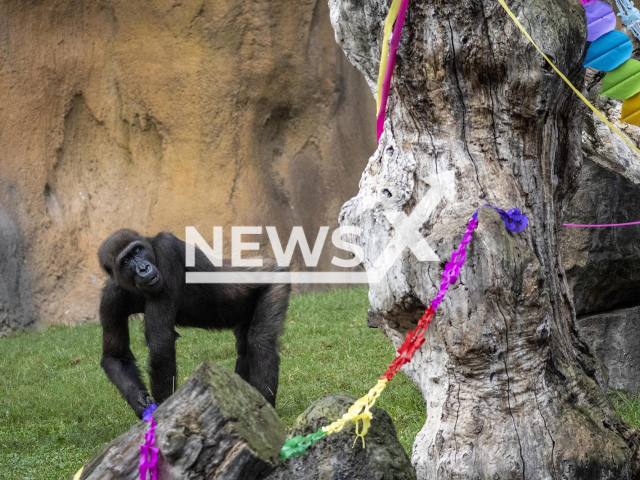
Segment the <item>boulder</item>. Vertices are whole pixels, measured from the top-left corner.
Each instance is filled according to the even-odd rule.
[[[266,479],[271,480],[335,480],[341,479],[382,480],[416,480],[416,474],[408,456],[398,441],[395,428],[391,418],[386,411],[374,406],[371,427],[365,438],[365,449],[361,440],[356,438],[354,423],[348,423],[342,431],[324,438],[310,448],[305,455],[282,462]],[[292,428],[291,436],[304,435],[314,432],[341,417],[357,399],[346,394],[332,394],[321,398],[310,405],[296,420]]]
[[[591,346],[607,368],[608,372],[608,387],[619,390],[623,390],[633,395],[640,393],[640,350],[639,346],[640,332],[640,307],[632,307],[598,314],[583,316],[578,319],[578,327],[582,336]]]
[[[637,304],[640,290],[640,225],[612,228],[563,228],[561,245],[563,263],[569,284],[573,291],[575,308],[578,316],[586,314],[605,311]],[[640,219],[640,187],[621,175],[607,170],[585,156],[583,167],[580,174],[578,190],[564,212],[564,223],[594,224],[625,223]]]

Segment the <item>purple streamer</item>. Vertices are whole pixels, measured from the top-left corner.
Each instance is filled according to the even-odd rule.
[[[145,434],[145,444],[140,446],[141,453],[139,470],[140,476],[140,480],[147,480],[147,472],[149,472],[151,480],[159,480],[158,456],[160,449],[154,446],[156,439],[155,435],[156,423],[153,417],[153,412],[158,408],[154,403],[144,410],[143,415],[143,420],[151,423],[151,427]]]
[[[527,215],[523,214],[519,209],[515,208],[505,211],[489,204],[485,204],[481,207],[490,207],[495,209],[500,215],[507,230],[518,233],[525,229],[528,224],[528,219]],[[478,210],[472,215],[473,220],[477,220]]]
[[[440,285],[440,289],[438,293],[431,303],[431,307],[435,312],[443,299],[450,285],[454,285],[460,274],[461,269],[466,259],[466,246],[472,239],[473,232],[478,225],[478,209],[472,216],[458,248],[452,255],[451,261],[446,264],[445,269],[442,275],[443,280]],[[528,217],[516,208],[506,211],[490,205],[486,204],[482,207],[492,207],[500,214],[507,230],[515,232],[521,232],[528,224]]]
[[[440,285],[440,289],[437,295],[431,302],[431,307],[435,312],[442,301],[450,285],[454,284],[456,282],[466,258],[466,245],[471,241],[473,231],[478,226],[477,214],[477,210],[476,212],[470,221],[457,251],[452,254],[452,260],[446,264],[445,269],[442,275],[443,280]]]

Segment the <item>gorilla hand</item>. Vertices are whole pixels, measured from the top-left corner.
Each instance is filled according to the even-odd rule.
[[[137,417],[141,419],[144,411],[149,406],[154,403],[153,400],[146,391],[140,390],[134,398],[133,404],[131,405]]]

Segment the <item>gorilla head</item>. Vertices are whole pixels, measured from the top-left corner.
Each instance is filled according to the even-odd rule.
[[[102,244],[99,249],[98,255],[101,266],[114,280],[120,286],[134,293],[151,294],[161,291],[162,287],[162,277],[157,267],[153,248],[149,240],[132,230],[122,229],[109,236]]]

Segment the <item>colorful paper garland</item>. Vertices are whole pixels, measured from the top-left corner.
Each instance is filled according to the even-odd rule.
[[[607,72],[604,78],[600,95],[623,101],[621,121],[633,125],[640,126],[640,92],[640,62],[630,58],[632,54],[632,44],[627,35],[622,32],[615,30],[615,15],[612,8],[604,2],[597,0],[580,0],[586,11],[588,35],[587,40],[591,42],[583,66]],[[632,26],[631,30],[640,33],[637,23],[639,11],[630,2],[623,0],[616,0],[625,24]]]
[[[466,246],[471,241],[473,232],[478,224],[478,209],[472,216],[458,248],[452,255],[451,261],[446,264],[443,274],[439,292],[421,317],[416,328],[408,333],[402,345],[398,350],[398,355],[375,385],[365,396],[357,400],[340,419],[321,429],[305,436],[297,436],[287,440],[281,450],[281,459],[285,460],[302,455],[313,445],[326,436],[341,431],[347,422],[356,422],[356,439],[361,438],[364,446],[364,437],[368,432],[372,418],[371,409],[388,383],[400,369],[404,365],[412,360],[415,353],[425,341],[424,336],[437,308],[443,299],[449,287],[457,281],[462,267],[466,259]],[[492,207],[500,214],[506,229],[513,232],[521,232],[528,224],[528,217],[518,209],[513,209],[506,211],[485,203],[484,207]],[[363,421],[360,429],[359,421]]]
[[[551,67],[571,89],[592,111],[599,118],[634,151],[640,155],[640,149],[628,138],[612,123],[608,120],[606,116],[595,107],[582,93],[562,72],[541,49],[536,43],[526,29],[511,10],[504,0],[498,0],[499,3],[514,23],[533,46]]]

